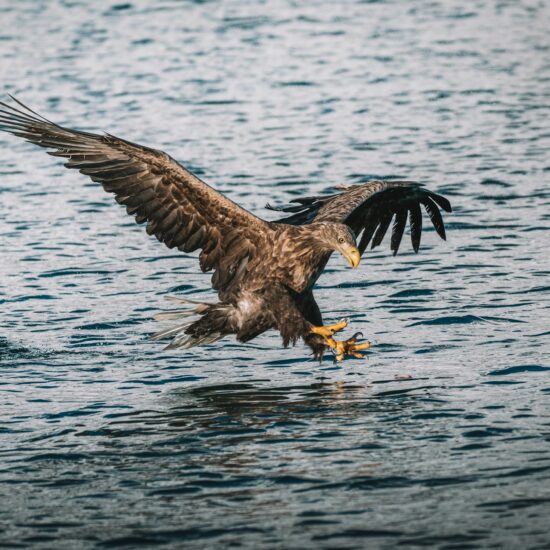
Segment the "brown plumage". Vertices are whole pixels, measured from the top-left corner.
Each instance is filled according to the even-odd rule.
[[[292,214],[275,222],[263,221],[213,189],[166,154],[107,134],[101,135],[64,128],[41,117],[13,97],[20,109],[0,101],[0,129],[50,150],[49,154],[69,159],[64,166],[76,169],[102,185],[141,224],[146,223],[146,231],[168,247],[187,252],[200,250],[199,263],[203,272],[213,271],[212,282],[220,301],[214,304],[197,303],[184,299],[175,299],[195,307],[158,314],[159,319],[177,319],[197,315],[197,319],[157,333],[152,339],[173,338],[169,348],[192,346],[211,343],[229,334],[235,334],[239,341],[245,342],[272,328],[279,329],[285,346],[302,338],[319,358],[328,346],[326,338],[311,330],[322,325],[322,317],[311,291],[332,253],[337,249],[355,268],[369,243],[374,247],[380,244],[394,217],[390,247],[396,254],[409,217],[413,250],[418,251],[422,227],[421,204],[425,208],[438,234],[445,240],[445,230],[439,208],[451,212],[448,200],[410,181],[373,181],[360,185],[352,185],[333,195],[295,199],[293,205],[281,208],[267,207]]]

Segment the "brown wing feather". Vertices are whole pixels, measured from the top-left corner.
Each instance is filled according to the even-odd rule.
[[[22,110],[0,102],[0,128],[35,144],[52,150],[48,154],[68,158],[65,166],[76,169],[101,184],[106,191],[114,193],[116,201],[125,206],[128,214],[135,216],[137,223],[147,223],[147,233],[153,235],[167,246],[187,252],[202,249],[199,259],[202,271],[216,269],[213,279],[213,287],[218,290],[227,290],[241,280],[248,262],[265,247],[265,234],[272,230],[270,224],[248,212],[209,186],[162,151],[145,147],[108,134],[101,135],[64,128],[41,117],[14,98]]]
[[[451,205],[447,199],[424,188],[419,183],[408,181],[381,181],[375,180],[365,184],[349,186],[339,193],[326,196],[301,198],[291,201],[299,204],[281,208],[267,208],[294,213],[290,216],[277,221],[280,222],[299,225],[317,222],[330,222],[347,223],[360,239],[359,248],[362,254],[372,239],[371,249],[381,244],[394,215],[396,216],[392,230],[391,249],[396,255],[409,216],[413,249],[417,252],[419,247],[422,228],[420,205],[424,206],[437,232],[442,239],[446,238],[444,225],[439,208],[451,213]]]

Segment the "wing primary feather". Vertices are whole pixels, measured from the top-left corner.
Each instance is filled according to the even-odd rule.
[[[378,224],[378,218],[374,217],[367,217],[367,221],[358,246],[361,255],[363,254],[372,238]]]
[[[46,121],[49,124],[54,124],[39,115],[33,116],[27,113],[15,108],[12,106],[0,101],[0,105],[4,109],[0,109],[0,113],[1,112],[13,119],[17,119],[24,120],[28,122],[37,123],[42,123],[42,120]]]
[[[402,238],[406,226],[408,210],[406,208],[402,208],[397,211],[395,220],[393,226],[392,230],[391,243],[391,249],[394,255],[396,255],[398,251]]]
[[[372,249],[380,245],[384,237],[391,222],[393,216],[393,212],[387,210],[382,214],[380,216],[380,220],[379,225],[374,235],[371,245],[371,249]]]
[[[444,223],[441,214],[437,205],[428,197],[427,197],[423,204],[432,222],[432,223],[438,234],[443,240],[446,240],[446,233]]]
[[[442,196],[432,192],[428,192],[427,195],[444,210],[449,213],[452,212],[452,208],[450,203],[449,200]]]
[[[410,220],[411,242],[415,253],[417,253],[419,249],[420,245],[422,230],[422,214],[420,206],[418,202],[413,202],[410,206]]]
[[[49,124],[55,124],[41,115],[36,112],[29,107],[24,104],[19,100],[12,95],[8,93],[8,96],[26,111],[30,112],[31,113],[35,116]],[[4,103],[0,102],[3,106],[9,107],[15,111],[21,114],[25,114],[24,113]]]
[[[0,125],[4,128],[11,128],[11,127],[15,128],[28,129],[29,123],[22,120],[10,118],[8,113],[0,109]]]

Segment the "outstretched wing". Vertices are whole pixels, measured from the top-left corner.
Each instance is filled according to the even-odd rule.
[[[451,205],[447,199],[426,189],[416,182],[406,181],[381,181],[375,180],[365,184],[349,186],[339,193],[327,196],[299,198],[290,201],[297,204],[280,208],[276,208],[266,205],[270,209],[294,213],[290,216],[279,220],[277,222],[299,225],[327,221],[347,224],[355,233],[359,242],[358,248],[362,254],[370,242],[372,248],[380,245],[393,219],[390,247],[395,256],[399,248],[408,218],[409,218],[412,246],[416,253],[419,249],[422,229],[422,219],[421,204],[425,209],[441,239],[446,239],[445,229],[440,209],[451,212]]]
[[[187,252],[202,249],[199,259],[202,271],[216,270],[211,281],[215,290],[227,290],[238,282],[246,271],[247,263],[263,248],[263,237],[270,228],[270,224],[258,218],[210,187],[163,152],[138,145],[108,134],[102,135],[68,129],[53,123],[35,113],[13,97],[20,106],[21,110],[0,101],[0,129],[11,133],[50,150],[48,154],[68,158],[65,167],[77,169],[101,184],[106,191],[114,193],[117,202],[126,206],[127,211],[139,224],[147,222],[147,234],[155,236],[168,247]]]

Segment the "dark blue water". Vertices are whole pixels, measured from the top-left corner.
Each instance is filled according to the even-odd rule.
[[[549,546],[550,482],[548,181],[549,177],[549,9],[539,0],[474,2],[246,2],[25,1],[0,3],[0,85],[56,121],[91,130],[106,130],[128,139],[164,149],[244,206],[273,219],[262,205],[328,190],[332,184],[362,182],[375,175],[417,179],[452,199],[456,213],[447,217],[448,243],[427,230],[419,256],[407,247],[394,259],[387,244],[364,258],[361,269],[351,271],[335,256],[316,293],[327,322],[348,316],[374,345],[366,360],[316,364],[303,346],[283,351],[278,334],[269,333],[244,346],[229,339],[201,350],[166,352],[146,337],[159,327],[150,317],[165,306],[164,294],[211,298],[208,276],[199,274],[196,259],[166,250],[137,227],[100,187],[33,147],[7,135],[0,135],[0,541],[3,546],[55,548],[135,547],[376,548],[435,546],[441,548],[541,548]]]

